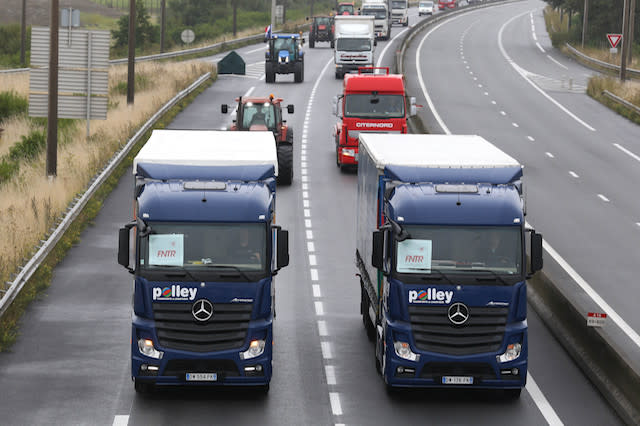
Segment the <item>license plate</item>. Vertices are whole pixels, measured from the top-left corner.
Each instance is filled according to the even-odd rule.
[[[458,385],[469,385],[473,384],[473,377],[461,376],[443,376],[442,379],[442,384],[449,385],[447,384]]]
[[[186,376],[186,381],[217,381],[217,373],[187,373]]]

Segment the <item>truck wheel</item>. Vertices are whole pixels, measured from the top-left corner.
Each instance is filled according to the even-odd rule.
[[[309,46],[310,48],[314,48],[315,46],[315,40],[312,35],[311,37],[310,35],[309,40]]]
[[[344,78],[343,77],[343,75],[339,72],[341,71],[336,70],[335,74],[335,78],[338,79]]]
[[[504,389],[503,392],[506,399],[513,400],[519,399],[521,394],[522,388],[517,388],[519,389]]]
[[[293,129],[290,127],[288,127],[286,133],[286,140],[289,144],[293,146]]]
[[[375,329],[369,317],[369,311],[370,303],[368,298],[368,294],[365,292],[363,287],[361,285],[361,305],[363,324],[367,334],[368,340],[372,342],[375,341]]]
[[[403,26],[406,27],[408,26],[408,18],[407,21],[403,23]]]
[[[332,40],[330,42],[330,47],[333,49],[335,46],[335,42],[336,41]]]
[[[148,395],[154,392],[156,386],[152,383],[141,381],[135,380],[134,383],[134,388],[137,393],[143,395]]]
[[[293,146],[289,144],[285,143],[280,143],[277,148],[278,172],[277,183],[281,185],[289,185],[292,183],[293,171]]]

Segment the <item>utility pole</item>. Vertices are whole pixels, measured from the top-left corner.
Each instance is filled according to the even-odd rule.
[[[632,61],[633,47],[635,27],[635,20],[636,0],[631,0],[630,7],[630,12],[629,17],[630,15],[629,28],[629,41],[628,58],[628,62],[630,66]]]
[[[275,24],[276,4],[276,0],[272,0],[271,11],[271,32],[274,33],[275,33]]]
[[[46,161],[47,175],[50,179],[54,179],[57,174],[57,157],[58,105],[58,74],[59,20],[59,0],[51,0],[50,17],[50,35],[49,58],[48,101],[47,138],[47,152]]]
[[[164,51],[165,37],[166,15],[166,0],[161,0],[161,31],[160,48],[160,52],[163,53]]]
[[[232,22],[233,36],[235,37],[237,33],[237,12],[238,0],[233,0],[233,24]]]
[[[20,62],[22,67],[25,68],[26,66],[26,57],[25,53],[26,49],[26,0],[22,0],[22,5],[21,28],[21,43]]]
[[[630,19],[629,15],[630,9],[630,0],[624,0],[623,12],[622,45],[621,59],[620,74],[620,80],[624,82],[626,79],[627,60],[629,45],[629,25]]]
[[[128,69],[127,92],[127,104],[131,106],[134,102],[135,69],[135,31],[136,9],[136,0],[129,0],[130,8],[129,23],[128,46]]]
[[[586,36],[586,32],[588,23],[588,4],[589,0],[583,0],[585,1],[584,5],[583,18],[582,39],[582,49],[584,49],[585,40]]]

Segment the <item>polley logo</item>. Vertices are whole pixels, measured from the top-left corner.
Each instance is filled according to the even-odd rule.
[[[152,290],[153,300],[194,300],[196,296],[197,292],[197,288],[186,288],[179,285],[172,285],[169,287],[154,287]]]
[[[414,290],[409,291],[409,303],[424,304],[448,304],[451,302],[454,292],[452,291],[447,291],[439,290],[432,288],[427,289],[418,291]]]

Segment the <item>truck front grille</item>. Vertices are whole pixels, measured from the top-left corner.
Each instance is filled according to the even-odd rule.
[[[465,355],[498,351],[502,343],[508,316],[508,308],[480,307],[469,307],[469,319],[463,326],[454,326],[447,317],[448,306],[410,306],[409,310],[411,325],[417,348],[424,351],[457,355]]]
[[[184,378],[186,373],[203,372],[214,372],[225,377],[234,377],[239,376],[238,369],[235,362],[233,360],[221,359],[207,360],[199,359],[176,359],[168,361],[162,376],[174,376],[180,378]]]
[[[154,303],[153,308],[159,342],[160,347],[193,352],[210,352],[242,348],[244,344],[251,316],[252,304],[213,304],[213,316],[206,322],[198,322],[192,314],[192,303]]]
[[[483,363],[445,363],[433,362],[425,364],[421,372],[420,377],[424,379],[430,379],[439,380],[443,376],[470,376],[479,379],[493,380],[497,379],[496,373],[491,365]]]

